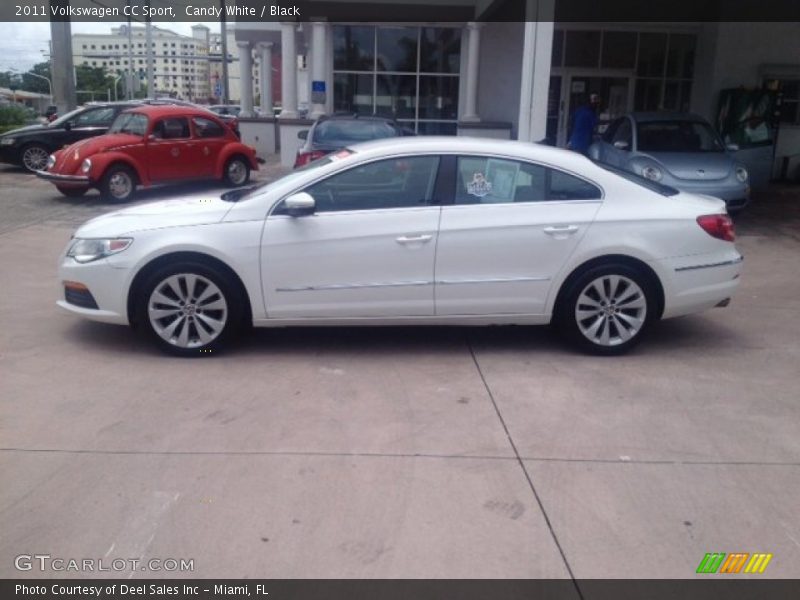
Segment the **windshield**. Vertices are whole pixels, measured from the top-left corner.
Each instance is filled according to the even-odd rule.
[[[634,183],[664,196],[673,196],[679,193],[678,189],[650,180],[631,172],[623,170],[605,163],[595,162],[595,164],[609,171]]]
[[[120,133],[129,134],[137,136],[144,136],[146,132],[148,121],[145,115],[137,113],[121,113],[114,121],[109,129],[108,133]]]
[[[298,168],[278,179],[270,181],[263,182],[257,185],[230,191],[225,193],[221,197],[223,201],[235,202],[248,199],[255,196],[268,191],[270,187],[276,184],[284,184],[294,179],[299,178],[307,172],[347,157],[353,154],[351,150],[344,149],[320,158]]]
[[[53,127],[57,127],[63,125],[67,121],[74,117],[85,110],[82,108],[80,108],[69,112],[61,117],[54,120],[47,126]]]
[[[637,150],[644,152],[724,152],[724,147],[714,130],[706,123],[698,121],[670,121],[656,121],[639,123],[637,129],[638,136]]]

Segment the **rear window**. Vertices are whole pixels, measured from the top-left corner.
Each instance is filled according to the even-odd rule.
[[[333,142],[352,143],[399,136],[398,131],[388,123],[377,121],[355,120],[331,120],[318,123],[314,130],[313,141],[320,143]]]
[[[679,190],[673,187],[656,182],[638,175],[634,173],[617,168],[605,163],[594,162],[599,166],[634,183],[664,196],[673,196],[678,194]]]

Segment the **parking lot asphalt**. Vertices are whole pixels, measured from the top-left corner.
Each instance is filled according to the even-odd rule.
[[[738,219],[739,247],[745,256],[741,288],[729,307],[658,324],[636,351],[618,358],[585,357],[566,348],[544,328],[399,328],[256,330],[221,356],[192,360],[167,357],[128,328],[84,322],[57,310],[56,260],[75,226],[90,217],[115,208],[91,194],[79,200],[63,198],[48,184],[12,168],[0,167],[0,532],[0,577],[113,576],[117,577],[438,578],[691,578],[706,552],[768,552],[774,555],[763,577],[800,578],[800,277],[800,189],[779,186],[764,194]],[[38,553],[68,559],[194,559],[193,572],[134,571],[90,573],[14,569],[15,556]],[[199,187],[179,186],[147,191],[140,201],[170,197]]]

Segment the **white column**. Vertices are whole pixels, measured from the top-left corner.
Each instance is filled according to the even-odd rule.
[[[526,18],[524,37],[517,139],[524,141],[538,142],[546,137],[547,109],[551,69],[551,62],[554,28],[554,0],[528,0],[525,14],[536,18]]]
[[[325,84],[326,62],[326,30],[327,26],[325,22],[316,21],[312,23],[312,62],[311,66],[312,72],[312,99],[311,97],[312,104],[309,118],[315,119],[325,114],[325,102],[314,102],[313,82],[321,81]],[[330,93],[326,86],[325,94]]]
[[[476,23],[472,22],[467,24],[467,52],[466,95],[464,109],[464,113],[459,120],[463,121],[480,121],[477,111],[478,78],[480,51],[480,25]]]
[[[279,118],[289,119],[298,117],[297,96],[297,65],[296,36],[295,23],[284,23],[281,23],[281,51],[282,57],[281,62],[282,92],[282,110]]]
[[[261,82],[260,91],[260,109],[263,116],[271,117],[274,116],[272,96],[272,48],[273,44],[269,42],[257,44],[260,52],[260,70],[259,77]]]
[[[254,116],[253,107],[253,88],[252,65],[251,43],[247,41],[237,41],[237,46],[239,55],[240,85],[240,103],[241,107],[240,116],[245,117],[250,117]]]

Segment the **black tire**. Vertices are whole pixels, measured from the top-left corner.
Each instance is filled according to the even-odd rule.
[[[134,170],[126,165],[120,164],[110,165],[104,174],[100,182],[99,188],[103,200],[111,202],[126,202],[131,200],[135,194],[138,179]]]
[[[233,187],[237,187],[245,185],[249,182],[250,176],[250,165],[246,158],[240,155],[235,155],[226,162],[223,172],[223,180],[225,184]]]
[[[639,269],[623,263],[609,263],[588,269],[570,282],[555,311],[555,324],[568,341],[586,353],[606,356],[623,354],[638,344],[657,315],[657,296],[654,284],[649,276]]]
[[[88,188],[78,188],[68,187],[56,186],[56,188],[59,192],[65,196],[70,197],[80,197],[84,195],[88,190]]]
[[[201,262],[182,261],[162,267],[149,276],[138,291],[135,300],[136,320],[161,349],[170,354],[185,357],[214,356],[238,332],[243,321],[243,308],[245,304],[237,285],[228,274],[219,269]],[[195,302],[180,304],[182,296]],[[204,341],[201,334],[212,338]],[[213,322],[222,322],[220,326],[213,325]],[[206,286],[204,282],[210,282],[213,286]],[[165,298],[171,302],[162,302]],[[151,318],[151,309],[155,311]]]
[[[27,171],[32,172],[39,170],[43,170],[47,168],[47,161],[50,153],[46,147],[40,144],[32,143],[24,147],[20,155],[21,164]]]

